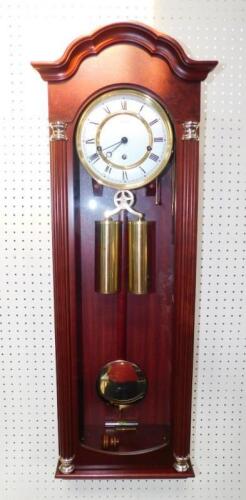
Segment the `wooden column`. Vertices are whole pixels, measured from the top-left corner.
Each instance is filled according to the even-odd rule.
[[[74,454],[72,415],[72,365],[71,361],[70,300],[69,271],[68,206],[67,165],[67,148],[66,123],[59,121],[50,123],[51,134],[50,139],[51,173],[52,217],[53,255],[54,283],[55,326],[56,342],[57,379],[59,382],[57,386],[58,411],[59,445],[60,462],[59,467],[60,472],[67,474],[73,472],[74,468],[73,462]]]
[[[189,458],[190,444],[191,410],[192,388],[193,344],[195,305],[196,265],[198,184],[198,169],[199,153],[198,130],[199,126],[197,122],[187,121],[177,126],[177,156],[176,179],[175,208],[175,279],[174,302],[175,311],[174,346],[173,387],[173,451],[175,459],[174,468],[179,472],[186,472],[190,466]]]

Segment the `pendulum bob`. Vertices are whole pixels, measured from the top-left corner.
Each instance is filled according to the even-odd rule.
[[[121,237],[121,222],[111,220],[95,221],[96,243],[96,248],[95,255],[96,259],[95,266],[95,287],[97,292],[104,294],[110,294],[117,293],[120,287],[119,280],[120,273],[119,272],[119,264]]]
[[[129,267],[128,286],[129,292],[136,294],[147,294],[149,290],[148,276],[149,272],[148,260],[149,262],[148,247],[148,228],[149,224],[147,221],[137,220],[137,221],[128,221],[128,269]]]
[[[116,407],[120,410],[124,409],[133,404],[143,399],[146,395],[148,382],[145,374],[141,368],[136,364],[126,360],[118,359],[108,363],[101,368],[97,378],[96,385],[98,395],[106,402]],[[125,427],[135,427],[139,424],[136,422],[126,423],[123,421],[118,422],[105,423],[105,427],[121,427],[121,423]]]
[[[104,424],[104,431],[101,437],[101,449],[111,451],[118,451],[138,449],[139,445],[142,446],[141,429],[140,422],[128,418],[128,408],[136,404],[143,399],[144,399],[147,393],[148,383],[147,377],[141,368],[136,364],[126,360],[116,359],[106,364],[100,370],[96,381],[97,395],[108,405],[109,404],[117,409],[117,415],[114,411],[111,418],[107,419]],[[124,418],[121,417],[124,411]],[[111,415],[107,411],[107,416]]]

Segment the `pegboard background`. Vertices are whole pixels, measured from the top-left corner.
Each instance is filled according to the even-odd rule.
[[[246,346],[245,219],[246,215],[245,84],[246,76],[245,61],[245,0],[89,0],[9,1],[0,3],[1,84],[0,91],[1,126],[0,139],[1,177],[1,237],[0,241],[1,309],[1,411],[0,424],[1,458],[0,500],[9,500],[146,499],[244,500],[246,496],[246,431],[245,358]],[[53,479],[57,458],[56,402],[50,222],[49,153],[47,117],[47,86],[30,66],[30,60],[55,60],[75,37],[89,33],[99,26],[119,20],[139,20],[178,39],[191,57],[202,59],[218,59],[220,64],[203,85],[202,98],[203,113],[201,131],[201,163],[196,331],[194,366],[194,386],[192,431],[192,457],[197,478],[191,480],[63,481]]]

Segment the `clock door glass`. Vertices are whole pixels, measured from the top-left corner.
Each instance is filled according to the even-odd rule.
[[[92,177],[100,183],[116,188],[135,188],[140,187],[148,183],[161,173],[168,163],[172,151],[173,143],[172,129],[167,114],[157,101],[142,92],[134,90],[121,89],[103,94],[90,103],[79,120],[76,136],[76,147],[82,164]]]

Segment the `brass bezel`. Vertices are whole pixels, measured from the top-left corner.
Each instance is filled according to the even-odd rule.
[[[142,187],[149,183],[160,175],[160,174],[168,164],[173,148],[173,133],[170,120],[166,112],[159,102],[149,95],[142,91],[138,90],[134,90],[123,87],[121,88],[106,92],[95,98],[85,109],[79,119],[76,132],[76,149],[81,163],[90,176],[94,178],[99,184],[118,189],[134,189]],[[167,146],[164,157],[156,170],[149,175],[147,175],[137,182],[133,183],[117,183],[103,178],[96,173],[85,157],[82,150],[80,137],[83,126],[90,112],[98,103],[103,102],[106,98],[117,95],[121,95],[125,93],[135,96],[141,97],[142,102],[152,106],[160,115],[166,128],[167,138]],[[127,171],[128,167],[120,169],[123,171]],[[126,111],[126,113],[130,113]]]

